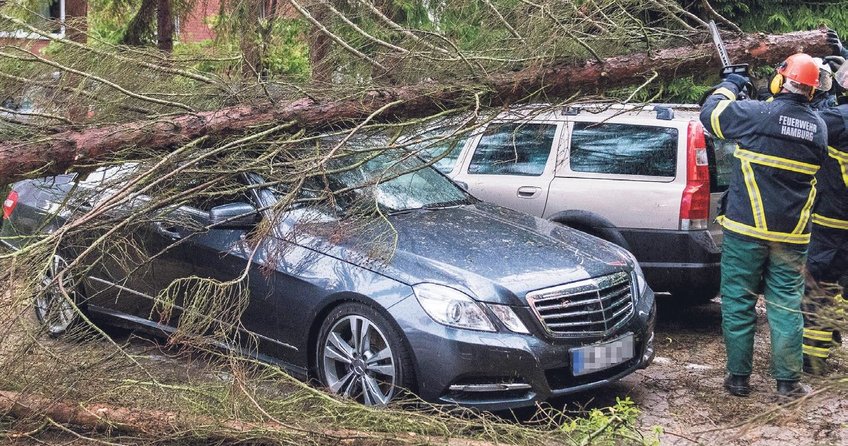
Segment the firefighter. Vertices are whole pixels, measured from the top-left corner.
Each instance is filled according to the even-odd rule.
[[[835,327],[841,318],[844,323],[844,316],[839,310],[844,311],[844,287],[848,282],[848,104],[824,109],[819,112],[828,129],[828,143],[827,154],[816,177],[817,198],[812,217],[813,228],[807,263],[809,278],[804,304],[805,324],[803,342],[804,372],[821,375],[828,373],[827,360],[834,341]],[[839,87],[848,87],[848,79],[840,79],[847,84]]]
[[[799,382],[802,370],[802,340],[803,320],[800,306],[804,290],[803,272],[810,235],[810,216],[815,194],[815,176],[826,152],[826,130],[824,122],[810,107],[810,101],[819,83],[819,67],[808,54],[799,53],[789,57],[778,69],[779,77],[771,84],[774,101],[736,100],[749,81],[748,77],[729,74],[706,100],[699,118],[715,137],[737,141],[733,170],[723,214],[718,219],[724,233],[721,267],[722,325],[727,355],[727,375],[723,386],[734,396],[750,395],[749,377],[752,371],[753,350],[756,316],[757,291],[762,280],[771,335],[772,371],[778,394],[789,399],[804,395],[810,390]]]

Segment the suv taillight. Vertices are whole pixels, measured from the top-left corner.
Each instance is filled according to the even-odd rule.
[[[16,206],[18,201],[18,193],[14,191],[11,191],[6,199],[3,204],[3,219],[9,219]]]
[[[710,186],[707,150],[704,129],[700,123],[691,120],[688,127],[687,138],[687,183],[682,195],[680,210],[680,230],[691,230],[706,229],[708,224],[710,200]]]

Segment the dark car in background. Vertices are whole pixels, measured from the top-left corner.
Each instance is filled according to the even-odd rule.
[[[156,313],[154,301],[175,278],[194,276],[230,280],[247,270],[250,299],[241,316],[242,330],[259,340],[256,357],[281,365],[296,377],[316,379],[331,391],[371,405],[383,405],[405,388],[429,401],[498,410],[530,405],[540,400],[606,385],[648,365],[653,359],[654,296],[633,256],[618,246],[559,224],[477,200],[433,168],[423,167],[370,187],[394,232],[389,257],[375,262],[362,239],[376,240],[367,228],[360,237],[337,237],[332,229],[346,219],[344,212],[319,206],[291,207],[253,253],[248,235],[264,219],[281,193],[263,186],[215,203],[186,205],[172,211],[202,224],[203,231],[155,220],[134,235],[156,260],[127,271],[128,261],[112,261],[104,255],[72,293],[78,305],[95,321],[167,333],[175,332],[182,301],[177,298],[175,314],[169,318]],[[16,250],[31,240],[64,224],[93,203],[66,200],[69,190],[100,190],[110,172],[101,168],[83,179],[68,175],[18,182],[6,201],[0,241]],[[77,314],[53,286],[36,301],[36,311],[50,333],[58,336],[76,321]],[[372,180],[392,165],[415,169],[424,162],[408,155],[401,162],[389,152],[371,160],[351,172],[331,178],[335,190]],[[49,280],[75,256],[73,249],[61,249],[46,274]],[[240,179],[249,185],[262,183],[255,174]],[[341,198],[333,206],[345,206]]]

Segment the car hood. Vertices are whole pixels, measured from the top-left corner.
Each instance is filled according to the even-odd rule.
[[[355,235],[344,234],[344,227],[330,235],[323,231],[308,230],[308,241],[301,238],[298,243],[312,248],[411,285],[427,282],[446,285],[460,290],[481,301],[518,305],[526,304],[524,296],[529,291],[633,269],[621,248],[602,240],[549,221],[487,203],[479,203],[459,207],[407,212],[372,221]]]

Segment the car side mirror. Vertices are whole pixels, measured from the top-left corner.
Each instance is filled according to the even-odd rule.
[[[258,210],[252,204],[241,202],[237,202],[213,207],[209,212],[209,222],[210,226],[218,229],[245,229],[253,227],[258,220],[259,216]]]

